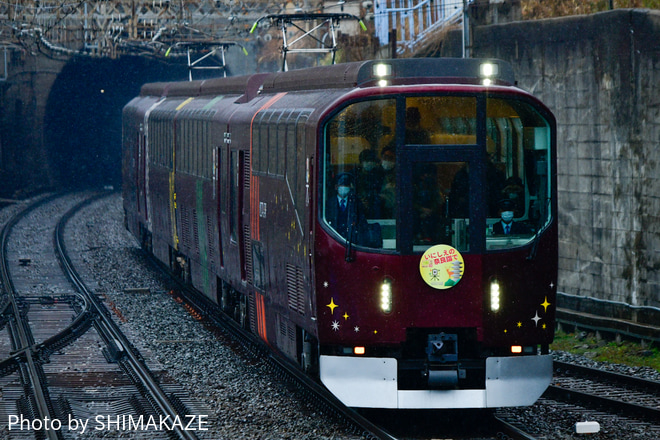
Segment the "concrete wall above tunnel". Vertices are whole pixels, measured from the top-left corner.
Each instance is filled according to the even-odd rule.
[[[111,185],[119,186],[121,177],[121,112],[124,105],[138,93],[143,83],[156,81],[188,80],[188,71],[185,61],[167,62],[150,57],[124,56],[117,59],[83,56],[59,59],[41,53],[31,54],[21,48],[8,48],[7,79],[0,84],[0,197],[12,197],[54,188],[81,188]],[[254,61],[237,48],[226,54],[229,73],[243,74],[254,69]],[[221,74],[217,71],[194,71],[194,79]]]

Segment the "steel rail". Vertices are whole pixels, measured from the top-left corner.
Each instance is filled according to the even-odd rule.
[[[111,194],[101,194],[95,198],[84,201],[65,214],[57,225],[55,233],[56,250],[59,255],[61,263],[71,281],[83,295],[85,295],[99,317],[97,328],[106,340],[113,341],[129,360],[129,364],[136,376],[144,386],[146,390],[153,398],[152,402],[163,415],[181,419],[184,414],[180,414],[155,379],[137,351],[112,319],[108,310],[102,302],[88,288],[76,270],[67,254],[64,239],[64,229],[67,222],[79,209],[97,199]],[[177,424],[173,424],[173,430],[181,439],[194,440],[198,438],[194,433],[183,428]]]
[[[14,285],[10,273],[7,255],[7,244],[11,229],[31,211],[57,197],[55,194],[40,200],[29,206],[12,217],[8,223],[4,226],[0,235],[0,250],[1,258],[0,270],[4,289],[8,297],[9,307],[13,311],[14,322],[9,326],[16,331],[9,333],[17,335],[16,345],[16,351],[20,351],[27,364],[27,377],[21,374],[25,387],[33,394],[38,415],[41,420],[53,420],[53,407],[46,388],[42,386],[43,371],[40,364],[35,361],[36,354],[32,343],[33,338],[29,328],[22,318],[20,307],[16,298]],[[48,439],[54,440],[63,438],[61,431],[47,429],[43,431]]]
[[[31,341],[29,345],[22,344],[12,351],[12,355],[0,362],[0,376],[13,373],[19,366],[21,361],[26,357],[26,353],[31,353],[33,359],[37,359],[41,362],[47,361],[50,354],[63,348],[73,342],[88,329],[90,328],[95,317],[95,313],[91,310],[91,305],[85,296],[76,291],[75,295],[83,304],[82,311],[74,319],[72,323],[60,332],[37,344]],[[61,194],[55,194],[36,202],[17,214],[4,226],[1,239],[3,264],[2,268],[2,278],[11,291],[15,290],[9,271],[8,263],[5,258],[6,250],[6,242],[9,236],[9,232],[23,217],[36,208],[61,196]],[[8,314],[10,308],[15,311],[16,300],[9,299],[0,309],[3,315]]]
[[[536,440],[537,438],[531,434],[527,433],[508,422],[494,415],[493,420],[495,424],[495,429],[499,430],[502,435],[503,433],[506,437],[500,436],[496,438],[505,438],[515,440]]]
[[[397,440],[393,436],[351,408],[347,407],[342,403],[324,387],[302,372],[289,360],[272,352],[254,334],[243,328],[216,305],[192,288],[171,275],[162,263],[156,260],[151,254],[147,254],[148,259],[156,269],[167,276],[179,286],[179,294],[194,308],[208,320],[222,329],[244,348],[281,372],[312,393],[318,402],[342,418],[355,428],[362,430],[362,434],[372,439],[385,440]]]
[[[577,402],[585,405],[601,407],[620,412],[630,417],[639,418],[657,423],[660,419],[660,408],[656,406],[650,406],[621,400],[611,396],[610,397],[572,389],[561,385],[550,385],[542,397],[567,402]],[[648,395],[655,395],[660,401],[660,382],[623,375],[618,373],[555,361],[554,366],[556,372],[566,371],[566,376],[578,377],[612,383],[639,390]]]

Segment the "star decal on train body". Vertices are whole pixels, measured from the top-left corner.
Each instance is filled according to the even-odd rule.
[[[334,331],[338,331],[340,327],[340,325],[338,321],[333,321],[331,325],[331,326]]]
[[[535,322],[536,327],[538,327],[538,322],[542,319],[538,316],[538,312],[536,312],[535,315],[531,320]]]
[[[550,303],[549,303],[546,296],[543,303],[541,303],[541,306],[543,306],[546,313],[547,313],[547,307],[552,304]]]
[[[346,321],[349,317],[349,315],[345,312],[343,316],[343,317]]]
[[[360,331],[359,327],[357,326],[354,327],[354,332],[356,332],[356,333]]]
[[[331,309],[331,314],[333,314],[336,307],[338,307],[339,306],[334,303],[334,299],[332,297],[331,300],[330,304],[325,305]]]

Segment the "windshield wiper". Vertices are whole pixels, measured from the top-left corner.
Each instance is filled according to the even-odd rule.
[[[540,228],[536,233],[530,249],[530,252],[526,258],[528,261],[532,260],[536,257],[538,246],[540,240],[541,232],[544,228]],[[543,212],[541,218],[548,218],[549,207],[551,199],[547,198],[547,204],[545,212]]]
[[[353,233],[355,228],[354,229],[354,224],[349,225],[349,229],[346,240],[346,245],[345,260],[346,262],[350,262],[354,261],[354,259],[352,255]]]

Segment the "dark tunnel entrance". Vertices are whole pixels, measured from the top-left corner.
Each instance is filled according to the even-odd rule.
[[[124,105],[139,93],[141,85],[148,82],[187,80],[187,67],[161,63],[153,59],[131,56],[117,59],[75,57],[63,68],[54,83],[46,105],[44,134],[49,151],[49,161],[53,170],[56,183],[60,188],[77,189],[111,185],[118,189],[121,184],[121,115]]]

